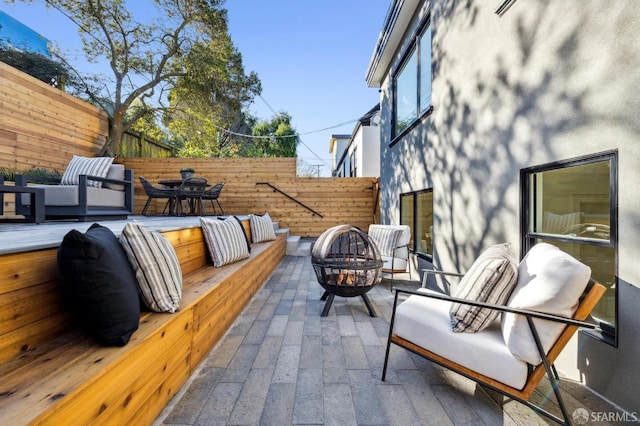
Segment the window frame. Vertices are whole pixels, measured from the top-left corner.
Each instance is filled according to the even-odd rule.
[[[520,170],[521,194],[521,219],[520,223],[521,251],[523,258],[538,238],[553,242],[576,244],[598,247],[604,247],[613,249],[614,257],[614,283],[615,288],[614,303],[614,325],[602,321],[598,324],[604,332],[598,332],[590,330],[580,330],[585,333],[616,347],[618,346],[619,309],[618,276],[619,251],[618,246],[618,150],[612,150],[525,168]],[[598,163],[599,162],[608,161],[610,166],[609,175],[609,202],[610,234],[609,240],[602,240],[544,233],[529,231],[534,228],[531,225],[532,210],[531,201],[534,197],[535,188],[531,188],[531,182],[530,178],[533,174]]]
[[[354,147],[350,154],[350,169],[351,177],[356,177],[357,175],[357,169],[356,158],[357,154],[356,151],[356,147]]]
[[[433,110],[432,97],[432,90],[428,91],[431,98],[429,105],[423,110],[421,104],[421,83],[422,69],[423,65],[421,59],[422,57],[421,52],[422,38],[431,28],[431,14],[428,12],[418,26],[416,31],[411,37],[411,43],[406,49],[398,65],[392,75],[392,105],[391,138],[390,147],[396,144],[400,139],[414,128],[423,119],[431,114]],[[417,66],[416,77],[416,90],[417,88],[415,111],[416,117],[405,127],[399,131],[397,130],[398,94],[398,80],[402,75],[415,54]],[[432,36],[429,37],[430,49],[432,49]],[[432,60],[428,65],[432,73]],[[432,76],[430,82],[432,82]]]
[[[409,248],[410,252],[422,259],[432,262],[434,249],[433,238],[433,234],[431,237],[431,254],[417,251],[417,237],[416,233],[418,228],[417,224],[418,216],[418,196],[422,194],[431,193],[432,195],[432,221],[431,225],[434,226],[433,217],[433,188],[428,188],[422,190],[409,192],[400,194],[399,199],[400,209],[399,207],[400,215],[400,224],[404,225],[407,223],[402,223],[403,213],[403,197],[411,197],[411,202],[413,221],[409,224],[411,231],[411,238]]]

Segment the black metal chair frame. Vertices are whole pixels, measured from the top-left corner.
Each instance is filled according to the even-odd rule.
[[[16,218],[0,218],[0,223],[41,223],[45,221],[44,202],[44,190],[40,188],[36,188],[23,186],[10,186],[4,185],[4,178],[0,175],[0,216],[4,214],[4,194],[14,194],[16,201],[13,205],[17,205],[21,203],[17,200],[24,193],[28,193],[30,196],[30,208],[28,208],[22,212],[24,219]]]
[[[172,207],[172,202],[175,198],[175,189],[169,188],[156,187],[144,177],[140,175],[139,179],[148,198],[145,204],[141,213],[142,215],[146,215],[146,212],[152,200],[157,199],[166,199],[167,201],[163,209],[162,214],[164,214],[168,207]],[[170,213],[173,214],[172,210]]]
[[[203,195],[207,182],[206,178],[200,177],[189,177],[191,178],[184,179],[181,185],[175,189],[175,209],[174,214],[179,215],[182,213],[182,201],[184,200],[186,205],[184,211],[186,215],[199,213],[204,214],[205,213],[203,201]]]
[[[78,194],[78,205],[72,206],[44,206],[45,217],[53,219],[76,219],[80,221],[127,219],[128,215],[133,214],[134,208],[134,204],[133,170],[126,169],[124,180],[86,175],[79,175]],[[97,181],[120,185],[124,186],[124,206],[120,207],[93,207],[88,205],[87,189],[89,181]],[[25,175],[16,175],[15,184],[19,187],[27,187],[28,182],[44,182],[55,185],[60,183],[61,179],[45,178],[37,176]],[[16,214],[29,215],[31,210],[29,206],[22,204],[22,197],[16,197]]]
[[[209,188],[205,189],[201,197],[202,200],[206,201],[210,201],[213,209],[213,215],[216,211],[216,208],[214,202],[217,203],[219,208],[220,208],[221,214],[224,214],[224,211],[218,199],[221,192],[225,184],[224,182],[213,185]]]

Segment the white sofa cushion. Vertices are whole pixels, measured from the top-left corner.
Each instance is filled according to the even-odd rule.
[[[381,257],[384,263],[382,269],[386,271],[400,272],[405,271],[407,267],[408,251],[408,246],[411,236],[410,227],[407,225],[387,225],[373,224],[369,226],[368,234],[373,240],[380,251]],[[395,250],[395,259],[393,256],[393,247],[401,247]]]
[[[113,157],[97,157],[91,158],[74,155],[67,166],[60,182],[61,185],[79,185],[79,175],[87,175],[101,177],[106,177],[109,169],[113,161]],[[89,180],[87,184],[89,186],[101,188],[103,183],[99,181]]]
[[[109,168],[107,173],[106,178],[110,179],[119,180],[125,180],[125,166],[121,164],[112,164]],[[111,183],[107,182],[103,182],[102,187],[117,190],[124,191],[125,187],[124,185]]]
[[[46,206],[79,206],[79,187],[76,185],[53,185],[29,184],[29,187],[44,188],[45,202]],[[99,188],[87,186],[87,207],[115,207],[120,208],[125,206],[125,192],[121,191],[104,188]],[[30,205],[30,199],[29,194],[23,194],[21,202],[25,205]]]
[[[547,243],[537,243],[527,254],[518,267],[518,282],[508,303],[510,307],[530,310],[567,317],[572,317],[578,306],[579,300],[590,280],[591,269],[555,246]],[[512,354],[519,359],[533,365],[539,364],[541,360],[525,316],[508,313],[504,313],[502,323],[502,331],[504,340]],[[564,329],[564,324],[534,318],[534,323],[538,332],[545,353],[547,353]]]
[[[528,367],[526,363],[515,358],[508,349],[503,340],[498,320],[479,333],[456,333],[451,330],[449,311],[451,303],[446,301],[417,296],[411,296],[406,300],[397,306],[393,333],[419,346],[470,369],[514,388],[522,389],[527,379]],[[433,291],[425,289],[419,289],[427,294]]]
[[[493,304],[502,305],[506,304],[517,282],[517,269],[515,253],[511,249],[511,244],[505,243],[494,245],[486,249],[476,260],[461,280],[458,288],[454,295],[458,298]],[[450,312],[451,325],[454,332],[477,332],[482,330],[501,316],[501,311],[464,304],[452,303]]]

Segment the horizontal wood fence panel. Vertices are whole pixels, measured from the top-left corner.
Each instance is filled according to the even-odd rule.
[[[108,115],[99,109],[42,82],[3,63],[0,63],[0,103],[2,110],[0,117],[0,167],[23,169],[38,167],[62,172],[73,155],[96,156],[108,137]]]
[[[143,176],[154,183],[162,179],[179,178],[179,170],[183,167],[194,167],[197,176],[205,177],[210,183],[226,182],[219,199],[225,214],[243,215],[269,213],[273,220],[279,222],[281,228],[289,228],[292,234],[307,237],[317,237],[329,227],[346,223],[365,229],[374,221],[374,178],[313,178],[296,176],[296,158],[219,158],[201,159],[165,158],[160,159],[118,159],[129,168],[133,169],[136,177],[135,196],[135,211],[139,214],[147,199],[137,177]],[[255,185],[259,182],[268,182],[322,215],[321,217],[265,185]],[[148,209],[151,214],[161,213],[167,201],[155,200]],[[205,208],[211,213],[211,205],[205,201]]]
[[[331,226],[348,223],[364,229],[375,221],[377,180],[372,178],[313,178],[296,176],[296,158],[129,158],[124,155],[114,160],[133,170],[136,178],[134,198],[135,214],[140,214],[147,199],[138,177],[143,176],[153,183],[161,179],[180,178],[180,168],[191,167],[196,170],[195,175],[206,177],[211,184],[222,182],[226,183],[218,200],[227,214],[241,215],[269,213],[282,227],[289,228],[293,235],[316,237]],[[105,112],[69,95],[7,65],[0,63],[0,166],[22,170],[33,168],[42,168],[62,173],[73,155],[96,156],[108,138],[108,118]],[[131,144],[124,152],[128,154],[137,152],[160,156],[158,147],[149,147],[132,139]],[[160,214],[165,206],[167,200],[154,200],[147,211],[151,214]],[[265,185],[255,185],[260,182],[268,182],[322,216],[318,215]],[[14,210],[13,196],[4,198],[5,214],[10,216]],[[212,213],[212,205],[205,201],[205,208]]]

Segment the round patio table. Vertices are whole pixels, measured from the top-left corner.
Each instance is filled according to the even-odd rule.
[[[207,179],[190,180],[190,178],[184,187],[187,191],[187,194],[193,191],[193,196],[187,195],[186,199],[187,203],[187,212],[191,212],[194,214],[198,213],[202,214],[203,210],[201,196],[202,191],[208,184]],[[164,179],[158,180],[159,184],[169,188],[177,188],[183,185],[184,180],[180,178],[178,179]],[[170,203],[170,211],[172,212],[176,211],[176,215],[177,215],[175,200],[171,198]]]

